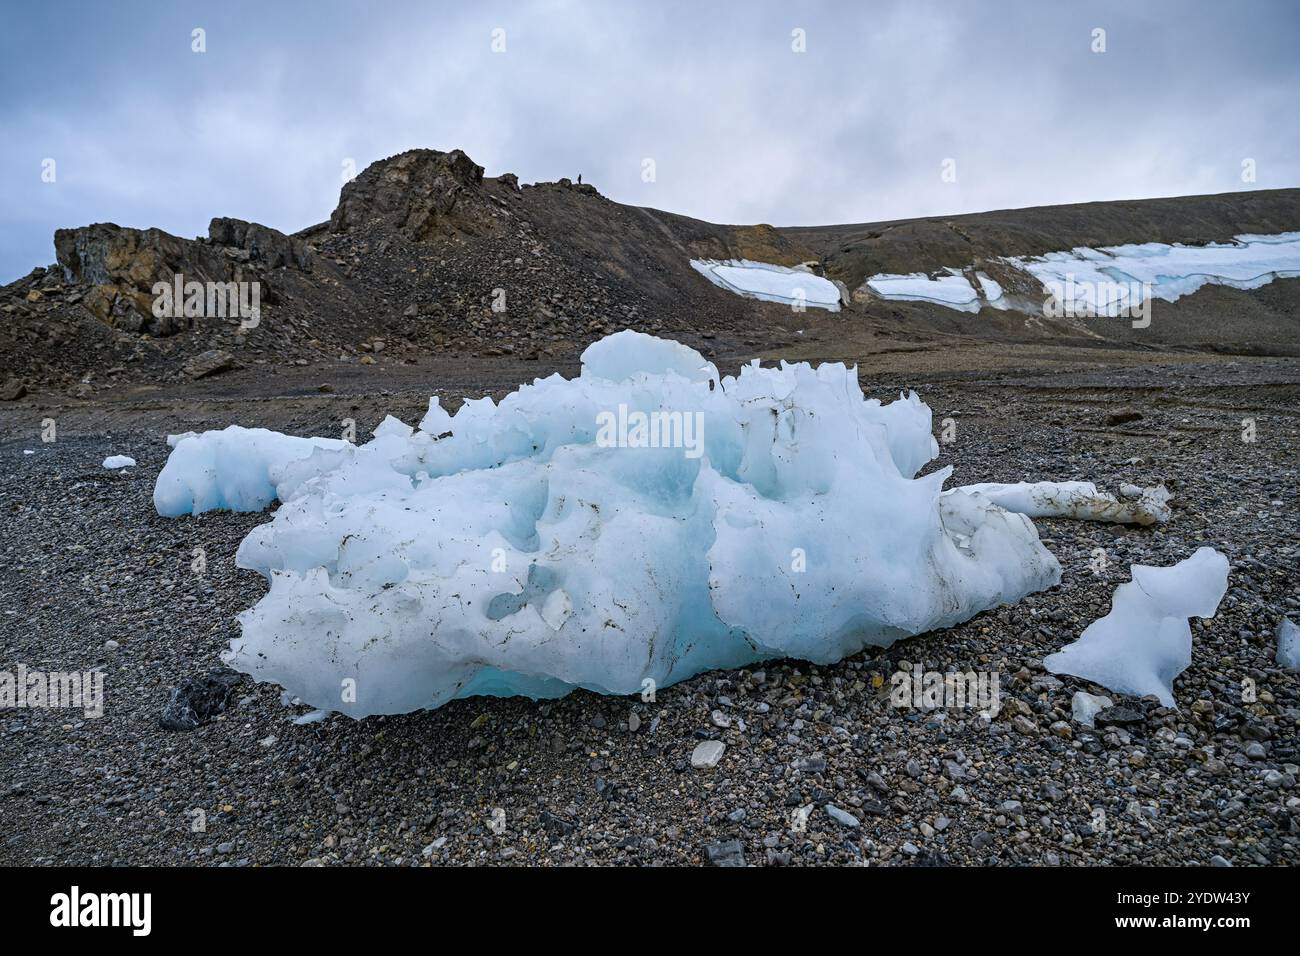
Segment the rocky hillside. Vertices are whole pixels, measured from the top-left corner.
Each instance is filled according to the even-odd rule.
[[[885,329],[916,339],[957,334],[1010,340],[1049,334],[1062,343],[1101,337],[1096,332],[1032,323],[1013,313],[963,315],[925,303],[886,302],[860,297],[843,313],[792,316],[787,307],[737,297],[708,283],[688,265],[691,258],[743,258],[788,265],[805,262],[854,289],[871,272],[926,270],[1008,255],[1131,241],[1212,241],[1236,234],[1300,229],[1300,190],[1009,211],[943,219],[816,228],[718,225],[606,200],[594,187],[563,181],[521,187],[513,174],[491,178],[462,151],[412,150],[375,163],[346,185],[329,220],[290,236],[240,219],[213,218],[206,237],[183,239],[161,231],[96,224],[55,233],[56,262],[0,289],[0,399],[49,388],[83,397],[119,382],[166,383],[219,374],[239,367],[265,370],[338,361],[380,365],[415,362],[423,356],[572,357],[596,335],[626,326],[695,341],[720,335],[748,348],[777,348],[809,328],[837,323],[832,330]],[[1159,323],[1143,344],[1284,352],[1296,350],[1300,280],[1286,280],[1254,292],[1206,290],[1175,305],[1180,324]],[[155,283],[173,284],[178,273],[187,283],[256,283],[261,299],[258,319],[156,310]]]

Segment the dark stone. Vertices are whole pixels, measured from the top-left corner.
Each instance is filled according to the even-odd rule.
[[[27,393],[27,386],[22,380],[15,378],[11,378],[0,387],[0,401],[15,401],[24,397]]]
[[[940,867],[949,865],[949,861],[946,855],[940,851],[930,850],[923,850],[916,857],[914,861],[914,866],[925,867]]]
[[[544,811],[540,816],[540,822],[547,833],[553,838],[567,836],[575,829],[574,825],[566,819],[548,811]]]
[[[743,846],[740,840],[733,839],[708,845],[705,849],[706,857],[709,863],[714,866],[727,867],[745,867],[745,860]]]
[[[232,670],[226,669],[213,671],[201,678],[189,678],[173,689],[161,715],[160,724],[165,730],[188,731],[197,728],[225,710],[232,690],[242,679],[242,675]]]
[[[1099,727],[1118,725],[1129,725],[1141,723],[1146,719],[1145,714],[1139,710],[1121,705],[1104,708],[1095,715],[1094,722]]]
[[[232,354],[223,350],[212,349],[201,353],[193,358],[185,367],[185,372],[192,378],[197,379],[206,377],[230,370],[234,367],[235,361]]]
[[[1266,723],[1254,720],[1250,720],[1241,729],[1240,734],[1243,739],[1258,741],[1267,741],[1272,735],[1272,731]]]
[[[1135,409],[1129,407],[1125,407],[1108,414],[1105,419],[1106,426],[1115,426],[1143,419],[1143,415]]]

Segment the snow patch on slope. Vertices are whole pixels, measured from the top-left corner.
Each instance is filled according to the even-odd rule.
[[[879,274],[869,278],[865,284],[870,291],[887,300],[932,302],[965,312],[978,312],[980,306],[978,295],[968,279],[957,270],[948,268],[944,274],[932,278],[923,273],[905,274]]]
[[[691,266],[715,285],[740,295],[790,305],[799,304],[839,312],[841,296],[839,288],[831,281],[799,267],[788,267],[746,260],[721,260],[691,260]]]
[[[1300,277],[1300,231],[1271,235],[1241,234],[1231,242],[1192,246],[1180,244],[1148,243],[1091,248],[1083,247],[1036,256],[1006,257],[1001,262],[1038,280],[1045,292],[1051,292],[1068,315],[1118,316],[1141,305],[1147,295],[1170,303],[1211,283],[1249,290],[1261,287],[1276,279]],[[925,301],[968,312],[978,312],[981,298],[960,270],[950,268],[933,278],[921,273],[907,275],[877,274],[865,280],[864,287],[885,300]],[[1011,308],[1000,284],[983,273],[976,273],[985,304],[1000,309]]]
[[[1147,288],[1151,297],[1172,302],[1211,283],[1242,289],[1256,289],[1278,278],[1300,277],[1300,233],[1292,232],[1272,236],[1238,235],[1233,242],[1193,246],[1157,243],[1130,244],[1092,249],[1083,247],[1039,257],[1012,257],[1003,261],[1034,276],[1075,314],[1082,312],[1103,316],[1115,316],[1142,303]]]

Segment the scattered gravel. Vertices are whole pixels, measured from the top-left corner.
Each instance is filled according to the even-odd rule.
[[[1297,720],[1300,680],[1273,660],[1278,619],[1299,614],[1296,499],[1300,362],[1238,362],[918,386],[940,421],[952,417],[958,428],[933,468],[953,464],[960,483],[1041,478],[1170,485],[1176,510],[1169,524],[1150,528],[1053,520],[1035,522],[1065,570],[1061,586],[957,626],[826,666],[789,661],[702,675],[643,700],[578,692],[556,702],[474,697],[428,712],[355,721],[339,716],[295,724],[309,709],[245,678],[189,733],[159,725],[174,689],[212,673],[236,628],[235,615],[263,595],[264,580],[234,567],[236,545],[265,515],[216,514],[165,521],[152,511],[152,484],[168,452],[161,436],[186,424],[165,408],[141,413],[151,426],[64,428],[50,445],[17,419],[0,417],[0,669],[101,670],[105,678],[104,716],[49,709],[0,710],[0,862],[13,864],[388,865],[468,864],[575,865],[1298,864]],[[1103,688],[1043,672],[1042,661],[1106,611],[1131,562],[1170,564],[1209,544],[1231,559],[1229,590],[1214,621],[1193,620],[1193,665],[1174,683],[1179,709],[1115,695],[1090,728],[1072,718],[1073,695]],[[890,706],[890,675],[918,664],[924,671],[996,672],[1001,706],[991,718],[971,709],[922,710]],[[247,424],[322,430],[344,413],[373,425],[396,400],[320,395],[298,406],[236,403],[214,415]],[[115,473],[98,467],[108,449],[131,455],[140,465]],[[1115,408],[1141,411],[1123,430],[1096,424]],[[871,392],[883,398],[907,382],[887,381]],[[1242,441],[1244,417],[1255,420],[1255,441]]]

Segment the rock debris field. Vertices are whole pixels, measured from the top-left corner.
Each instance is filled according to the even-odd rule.
[[[7,412],[0,424],[0,670],[103,671],[103,717],[52,708],[0,710],[0,863],[120,865],[914,865],[1295,864],[1300,861],[1299,677],[1276,664],[1274,630],[1285,615],[1300,622],[1295,498],[1300,427],[1300,362],[1241,360],[918,382],[861,378],[867,395],[888,400],[906,383],[956,432],[927,470],[954,464],[961,482],[1045,479],[1169,486],[1174,517],[1153,527],[1038,518],[1036,528],[1063,568],[1062,584],[966,622],[825,666],[776,660],[734,671],[712,671],[659,691],[653,701],[576,692],[557,701],[472,697],[429,711],[355,721],[339,714],[297,723],[310,709],[282,699],[279,687],[223,672],[219,657],[239,628],[234,617],[265,593],[263,577],[234,567],[234,548],[269,515],[223,513],[164,520],[153,510],[153,483],[167,456],[166,432],[236,423],[328,435],[349,415],[366,434],[388,412],[417,421],[430,389],[399,381],[386,396],[317,395],[271,402],[216,397],[163,409],[149,403],[64,407],[56,442],[41,443],[36,410]],[[1172,565],[1205,544],[1229,557],[1229,588],[1214,620],[1192,619],[1192,664],[1173,684],[1177,708],[1118,695],[1090,729],[1071,717],[1073,692],[1109,693],[1080,679],[1048,675],[1042,662],[1106,612],[1131,563]],[[914,670],[997,674],[1001,709],[989,720],[974,709],[892,707],[891,674]],[[216,713],[186,715],[171,692],[218,672],[197,701]],[[511,389],[518,381],[481,380],[471,396]],[[109,471],[100,465],[111,454],[133,457],[137,465]]]

